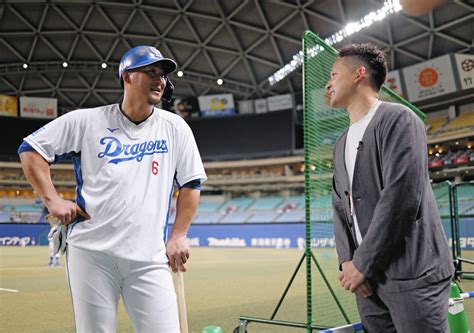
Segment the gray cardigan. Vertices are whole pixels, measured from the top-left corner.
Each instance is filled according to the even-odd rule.
[[[370,122],[359,145],[355,166],[352,190],[354,207],[363,240],[359,247],[356,241],[349,198],[349,182],[345,165],[344,155],[347,130],[340,136],[335,145],[333,158],[334,164],[333,189],[334,227],[337,252],[340,264],[345,261],[352,260],[357,269],[367,277],[382,284],[389,280],[398,291],[415,288],[445,279],[452,275],[453,269],[449,247],[442,227],[438,210],[428,175],[426,131],[423,123],[411,110],[400,104],[382,102],[378,110]]]

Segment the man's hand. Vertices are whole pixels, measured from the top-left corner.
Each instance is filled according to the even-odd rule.
[[[373,294],[372,289],[368,281],[366,279],[355,291],[355,293],[365,298],[366,298],[372,295]]]
[[[185,234],[178,236],[171,235],[170,239],[166,242],[166,254],[169,260],[169,266],[171,267],[172,271],[176,273],[179,270],[185,272],[186,270],[186,263],[190,256],[189,245],[186,238]]]
[[[359,287],[363,284],[365,280],[365,276],[360,272],[357,269],[354,265],[352,261],[347,261],[342,264],[342,271],[338,275],[340,281],[343,288],[352,292],[353,293],[357,291]],[[370,285],[366,284],[358,291],[362,294],[360,295],[367,294],[370,290],[370,295],[371,293]]]
[[[88,214],[84,211],[75,203],[69,200],[65,200],[59,197],[47,203],[47,207],[50,215],[53,216],[59,220],[60,224],[66,225],[72,222],[76,219],[77,215],[79,215],[83,217],[87,220],[91,218]]]

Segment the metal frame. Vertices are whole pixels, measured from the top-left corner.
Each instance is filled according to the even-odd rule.
[[[311,295],[311,286],[312,282],[311,273],[311,258],[324,281],[331,295],[335,301],[337,306],[348,325],[350,321],[340,302],[339,301],[334,292],[318,262],[311,250],[311,248],[308,244],[291,277],[270,318],[268,319],[245,316],[240,316],[238,326],[235,331],[237,333],[246,333],[248,324],[252,322],[264,324],[290,327],[301,328],[305,328],[310,333],[314,330],[322,330],[331,328],[331,327],[312,324],[312,302],[307,302],[307,323],[276,320],[274,319],[292,284],[305,259],[307,266],[309,261],[309,272],[306,270],[307,280],[307,295]],[[309,233],[307,232],[307,238],[309,237]]]

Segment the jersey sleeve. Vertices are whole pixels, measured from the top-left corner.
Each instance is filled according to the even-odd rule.
[[[176,176],[176,181],[179,187],[191,181],[199,179],[202,184],[207,178],[201,158],[196,142],[191,129],[187,123],[183,120],[182,120],[178,135],[180,137],[177,157]]]
[[[48,123],[24,139],[24,141],[28,144],[44,158],[48,163],[52,163],[71,153],[80,153],[82,146],[82,139],[85,129],[84,115],[81,114],[82,110],[78,110],[66,114]]]

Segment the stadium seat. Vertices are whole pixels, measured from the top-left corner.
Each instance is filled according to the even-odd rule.
[[[246,209],[248,210],[254,211],[269,210],[274,209],[280,205],[283,201],[283,197],[263,197],[265,198],[260,198],[258,199],[252,204]]]
[[[196,223],[218,223],[224,215],[223,213],[219,212],[208,212],[204,213],[198,213],[193,222]]]
[[[288,208],[294,206],[293,208],[302,208],[303,210],[305,203],[305,197],[302,195],[298,195],[300,196],[292,196],[287,198],[284,202],[280,204],[279,209],[285,209],[286,206]]]
[[[297,209],[299,210],[294,210],[283,213],[275,219],[275,222],[304,222],[305,220],[305,211],[303,210]]]
[[[249,223],[267,223],[274,222],[274,221],[281,213],[277,211],[273,210],[271,211],[257,211],[253,212],[253,214],[248,220]]]
[[[216,212],[222,204],[223,203],[213,202],[201,202],[198,207],[197,211],[199,212],[197,213],[210,212]]]
[[[220,222],[223,223],[244,223],[248,221],[249,219],[253,214],[254,213],[244,212],[234,212],[226,215],[222,218]]]
[[[248,197],[241,197],[239,198],[235,198],[227,200],[219,209],[221,211],[226,211],[230,209],[230,210],[235,211],[241,211],[245,210],[252,204],[254,200],[252,198]]]

